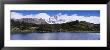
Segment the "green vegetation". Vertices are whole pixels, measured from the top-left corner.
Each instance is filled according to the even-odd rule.
[[[78,20],[66,23],[60,24],[36,24],[24,22],[17,21],[11,20],[11,32],[100,32],[100,24],[95,24],[83,21],[78,21]]]

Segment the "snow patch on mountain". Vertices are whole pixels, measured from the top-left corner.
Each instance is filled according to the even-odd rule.
[[[44,19],[47,23],[52,24],[59,24],[73,21],[77,20],[82,21],[91,22],[89,23],[99,24],[100,22],[100,17],[96,16],[87,16],[89,17],[83,16],[78,16],[78,14],[69,15],[60,13],[56,15],[52,16],[50,16],[50,15],[46,13],[42,13],[34,14],[35,15],[32,14],[28,15],[24,15],[20,13],[15,12],[11,12],[11,18],[16,19],[27,18],[31,18]]]
[[[51,19],[52,22],[49,23],[53,24],[51,23],[53,22],[58,24],[63,23],[74,21],[79,20],[80,21],[84,21],[96,24],[99,24],[100,22],[100,17],[96,16],[91,16],[87,17],[83,16],[79,16],[76,14],[71,15],[69,16],[66,14],[62,15],[60,12],[59,14],[50,18],[49,17],[49,21]]]

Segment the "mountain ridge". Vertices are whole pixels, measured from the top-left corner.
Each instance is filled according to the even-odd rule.
[[[44,20],[49,24],[59,24],[73,21],[79,20],[80,21],[84,21],[97,24],[100,24],[100,17],[96,16],[80,16],[77,14],[70,15],[66,14],[58,13],[60,14],[52,15],[50,16],[49,14],[45,13],[40,13],[35,15],[31,15],[33,14],[23,16],[21,13],[19,16],[19,13],[15,13],[13,14],[12,12],[11,19],[15,19],[28,18],[35,18],[40,19],[40,18]],[[16,14],[16,15],[15,16],[15,14]]]
[[[39,23],[46,24],[60,24],[70,22],[78,20],[79,19],[67,20],[59,17],[62,15],[55,15],[57,16],[53,16],[49,18],[44,19],[46,18],[42,17],[44,18],[41,17],[37,18],[23,18],[17,19],[11,18],[16,21],[16,20],[20,21],[29,22],[27,23],[32,23],[41,24]],[[88,22],[91,23],[93,22]],[[98,23],[93,23],[96,24]],[[79,21],[81,21],[80,19]],[[83,21],[84,21],[84,20],[83,19]],[[87,21],[86,20],[86,22],[87,22]],[[97,22],[97,21],[96,20],[96,22]],[[99,22],[99,24],[100,24],[100,23]]]

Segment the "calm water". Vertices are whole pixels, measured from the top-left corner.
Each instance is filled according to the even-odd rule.
[[[100,40],[100,34],[98,33],[71,33],[65,32],[61,32],[59,33],[16,33],[11,35],[11,40]]]

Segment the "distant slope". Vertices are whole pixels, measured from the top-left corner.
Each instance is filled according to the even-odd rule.
[[[49,24],[43,19],[31,18],[23,18],[19,19],[11,19],[17,21],[30,23],[39,24]]]
[[[45,20],[39,19],[37,22],[39,23],[34,22],[34,20],[37,21],[34,19],[32,19],[28,20],[30,19],[19,20],[15,20],[11,19],[11,32],[100,32],[100,24],[95,24],[84,21],[78,21],[78,20],[70,22],[59,24],[49,24],[44,21]]]

